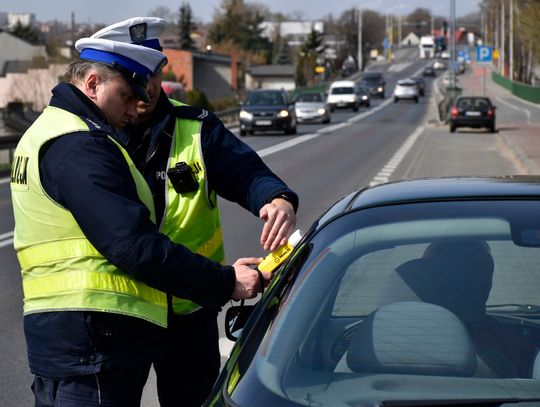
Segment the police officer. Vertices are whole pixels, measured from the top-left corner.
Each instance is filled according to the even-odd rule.
[[[14,244],[22,270],[24,298],[24,325],[30,369],[34,375],[35,406],[138,406],[151,363],[156,358],[166,332],[167,320],[167,293],[194,301],[215,312],[230,299],[252,298],[262,289],[259,275],[250,267],[258,263],[258,258],[240,258],[231,266],[224,266],[177,244],[160,232],[151,190],[118,135],[118,131],[137,117],[137,99],[149,102],[146,86],[148,77],[159,72],[166,60],[162,53],[153,49],[106,39],[86,38],[75,43],[81,59],[71,64],[65,75],[66,82],[55,86],[50,104],[23,136],[15,151],[11,185],[15,224]]]
[[[221,262],[225,259],[216,194],[239,204],[264,221],[259,241],[265,250],[272,250],[285,243],[295,226],[298,197],[285,183],[272,173],[255,152],[231,133],[215,115],[201,108],[188,106],[175,100],[168,100],[161,87],[161,73],[150,77],[147,88],[150,99],[150,104],[138,103],[139,117],[135,124],[126,128],[127,145],[132,149],[136,166],[141,170],[152,190],[158,223],[161,231],[173,241],[212,260]],[[154,363],[157,379],[158,394],[161,406],[200,406],[207,396],[219,372],[220,360],[218,342],[217,311],[200,303],[174,297],[169,299],[170,310],[167,345],[163,356]],[[160,50],[159,37],[166,25],[163,18],[132,18],[107,27],[92,36],[96,38],[106,38]],[[135,27],[146,22],[147,29],[144,34]]]

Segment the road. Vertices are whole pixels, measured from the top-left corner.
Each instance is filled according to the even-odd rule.
[[[373,101],[371,109],[362,108],[357,114],[349,110],[335,112],[330,125],[299,125],[297,136],[257,135],[242,138],[261,155],[266,163],[299,194],[301,200],[297,225],[304,230],[331,204],[352,190],[377,182],[407,178],[458,175],[501,175],[533,173],[537,170],[536,164],[516,141],[539,132],[539,108],[518,102],[506,92],[487,80],[488,93],[498,106],[498,132],[493,134],[474,130],[461,130],[451,135],[446,126],[431,123],[433,107],[434,80],[427,80],[426,96],[417,104],[405,101],[395,104],[389,99]],[[0,286],[4,294],[0,300],[0,322],[3,328],[0,338],[0,392],[3,406],[29,406],[33,404],[30,390],[31,376],[27,368],[24,337],[22,331],[22,301],[19,269],[12,246],[13,218],[7,179],[0,179]],[[260,256],[264,254],[258,243],[261,226],[260,220],[231,203],[221,200],[226,253],[229,261],[246,256]],[[387,95],[391,94],[396,81],[419,71],[426,63],[416,59],[417,52],[412,51],[400,53],[399,59],[390,65],[380,65],[387,78]],[[154,381],[151,376],[146,388],[142,405],[152,407],[157,406]],[[478,70],[460,79],[462,85],[467,84],[466,92],[473,93],[483,91],[476,88]],[[231,343],[223,337],[221,344],[224,359],[230,349]]]

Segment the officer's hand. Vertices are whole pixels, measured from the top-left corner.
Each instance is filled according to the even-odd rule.
[[[296,224],[296,217],[293,206],[290,202],[281,198],[275,198],[269,203],[263,206],[259,213],[259,217],[265,221],[260,238],[260,242],[264,249],[272,251],[286,243],[288,238],[294,231]]]
[[[262,288],[259,279],[259,273],[251,267],[257,265],[261,262],[261,258],[252,257],[250,258],[239,258],[233,265],[236,277],[236,284],[232,294],[232,299],[237,300],[254,298],[260,292],[264,289]],[[261,272],[266,286],[272,277],[271,273]]]

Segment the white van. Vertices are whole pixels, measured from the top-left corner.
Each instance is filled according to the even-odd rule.
[[[331,84],[329,88],[327,99],[331,111],[333,111],[337,108],[352,107],[353,111],[358,111],[361,101],[359,100],[358,87],[355,81],[345,80],[343,81],[336,81]]]

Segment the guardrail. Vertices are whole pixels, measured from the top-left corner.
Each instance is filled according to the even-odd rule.
[[[232,108],[216,112],[215,111],[216,116],[220,118],[226,126],[238,125],[239,124],[239,120],[238,118],[240,110],[240,107],[234,107],[236,108]]]

